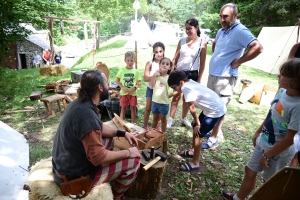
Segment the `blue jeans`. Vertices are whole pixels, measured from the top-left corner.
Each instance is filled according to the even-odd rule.
[[[169,109],[169,104],[161,104],[153,102],[152,103],[152,108],[151,106],[152,114],[160,114],[164,116],[167,116]]]

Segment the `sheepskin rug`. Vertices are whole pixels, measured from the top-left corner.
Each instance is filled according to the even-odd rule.
[[[44,159],[37,163],[32,167],[30,171],[28,180],[29,184],[31,190],[29,194],[29,199],[32,200],[70,200],[71,198],[63,196],[59,188],[56,184],[53,179],[52,170],[52,157]],[[108,182],[103,184],[100,184],[94,187],[89,194],[89,195],[82,199],[86,200],[113,200],[113,196],[112,192],[111,187]]]

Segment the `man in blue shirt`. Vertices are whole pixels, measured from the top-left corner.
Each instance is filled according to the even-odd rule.
[[[213,55],[212,56],[209,65],[209,75],[208,80],[207,87],[214,91],[222,98],[226,105],[230,102],[233,92],[238,76],[238,69],[241,64],[254,58],[260,54],[263,50],[263,48],[257,39],[253,35],[248,28],[241,24],[237,18],[238,10],[235,4],[229,3],[223,6],[220,11],[220,21],[222,28],[218,32],[212,46]],[[203,143],[203,148],[211,148],[217,142],[216,135],[212,135],[209,139],[207,143]],[[222,126],[224,119],[219,124],[219,126]],[[247,48],[247,52],[244,53],[245,48]]]

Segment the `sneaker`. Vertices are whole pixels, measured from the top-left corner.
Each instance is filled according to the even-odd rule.
[[[173,118],[170,117],[167,122],[167,124],[166,128],[171,128],[172,124],[173,126],[174,124],[175,123]]]
[[[186,117],[182,119],[182,124],[184,124],[186,126],[190,128],[192,128],[191,124],[187,118],[188,117]]]
[[[214,138],[210,138],[212,137],[208,138],[207,142],[203,142],[202,145],[202,149],[212,149],[217,147],[218,145],[218,140]]]
[[[225,199],[229,200],[233,200],[233,198],[234,194],[226,190],[222,190],[222,195]]]

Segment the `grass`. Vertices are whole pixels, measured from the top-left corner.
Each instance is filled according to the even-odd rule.
[[[251,139],[254,132],[262,122],[268,110],[268,106],[261,106],[248,102],[244,104],[238,103],[239,94],[241,89],[241,84],[239,80],[235,90],[234,98],[228,106],[228,111],[226,115],[226,120],[222,128],[226,141],[220,144],[217,150],[201,151],[201,168],[200,172],[185,173],[178,170],[179,165],[187,160],[180,160],[176,155],[178,151],[190,148],[192,140],[192,134],[190,130],[180,125],[181,109],[179,106],[176,116],[176,122],[174,126],[167,130],[169,157],[163,180],[162,192],[157,199],[221,199],[220,192],[221,188],[237,191],[244,175],[244,167],[250,156],[253,149]],[[51,153],[52,143],[62,113],[57,113],[56,117],[46,116],[44,107],[42,103],[38,101],[30,101],[29,96],[32,91],[41,90],[44,96],[52,95],[44,90],[43,88],[38,87],[52,81],[69,78],[71,70],[88,69],[92,69],[92,53],[85,56],[70,70],[64,76],[50,77],[43,77],[39,75],[39,70],[35,68],[31,69],[14,71],[6,70],[0,76],[0,120],[6,123],[24,135],[28,139],[30,150],[30,166],[42,158],[50,157]],[[108,65],[110,72],[110,80],[115,80],[115,75],[120,67],[125,67],[124,61],[124,53],[130,49],[121,48],[125,42],[120,41],[96,52],[96,62],[101,61]],[[255,83],[267,84],[277,88],[277,77],[269,74],[249,67],[241,66],[239,79],[248,79]],[[143,82],[138,92],[138,108],[141,115],[137,120],[138,126],[143,126],[143,119],[142,115],[145,105],[145,93],[147,83]],[[144,49],[138,51],[138,70],[143,73],[145,63],[152,58],[151,49]],[[38,112],[29,112],[2,115],[5,110],[23,110],[25,106],[32,106],[36,108]],[[202,83],[206,85],[208,73],[208,65],[211,53],[211,48],[209,45],[206,68],[204,73]],[[173,58],[176,46],[166,46],[166,57]],[[258,186],[261,184],[258,177]]]

